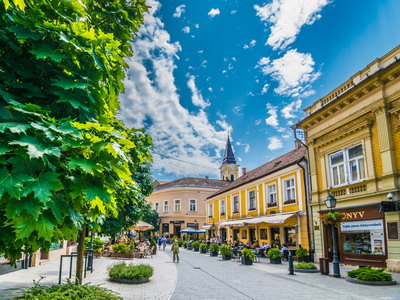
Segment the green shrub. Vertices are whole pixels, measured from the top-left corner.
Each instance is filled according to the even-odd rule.
[[[218,252],[219,250],[219,245],[217,243],[214,243],[210,244],[210,251],[214,252]]]
[[[122,243],[118,244],[114,244],[112,247],[113,252],[116,253],[128,254],[132,252],[130,251],[129,247],[125,244]]]
[[[202,251],[207,250],[207,245],[204,243],[200,243],[200,247],[199,245],[200,250],[204,250]]]
[[[220,246],[220,249],[221,255],[228,256],[232,254],[232,247],[228,245],[224,244]]]
[[[67,282],[66,284],[56,285],[51,286],[51,287],[36,285],[23,292],[19,295],[13,298],[15,300],[59,300],[79,299],[80,300],[90,300],[94,299],[101,300],[122,300],[116,292],[102,288],[98,286],[86,284],[82,285],[78,285],[71,282]]]
[[[183,245],[187,245],[188,243],[189,242],[185,241],[181,244]]]
[[[369,265],[368,267],[364,267],[349,271],[347,273],[349,277],[354,278],[365,281],[392,281],[392,275],[388,273],[384,272],[383,273],[384,269],[372,269]]]
[[[93,240],[93,251],[97,252],[101,252],[99,250],[103,248],[104,242],[99,238],[101,237],[95,237]],[[89,250],[90,248],[90,237],[86,237],[85,240],[85,246],[86,250]]]
[[[128,265],[124,262],[123,262],[116,264],[109,268],[108,273],[109,277],[113,279],[132,279],[139,280],[151,277],[153,274],[153,269],[151,266],[143,264],[135,265]]]
[[[195,249],[199,249],[200,243],[197,241],[195,241],[191,243],[192,248]]]
[[[304,257],[308,255],[308,250],[304,248],[299,248],[296,252],[296,256],[299,257]]]
[[[266,258],[275,259],[280,258],[282,256],[280,250],[276,248],[270,248],[266,256],[268,257]]]
[[[314,263],[300,262],[295,264],[294,263],[294,268],[299,269],[317,269],[316,265]]]
[[[244,257],[248,257],[251,260],[253,260],[255,255],[251,249],[243,248],[242,253],[242,254]]]
[[[183,244],[184,243],[182,239],[178,239],[178,245],[180,248]]]

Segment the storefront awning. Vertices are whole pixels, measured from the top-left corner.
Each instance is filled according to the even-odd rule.
[[[235,220],[231,221],[224,221],[220,223],[220,227],[233,226],[244,226],[244,224],[245,220]]]
[[[291,214],[278,214],[265,216],[252,218],[247,220],[243,220],[241,221],[250,224],[266,223],[275,224],[280,224],[285,223],[286,220],[291,217],[297,214],[293,213]]]
[[[203,225],[201,228],[201,229],[206,230],[210,229],[212,225]]]

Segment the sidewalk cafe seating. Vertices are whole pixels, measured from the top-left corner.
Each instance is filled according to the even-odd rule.
[[[256,262],[261,262],[260,258],[261,256],[261,252],[259,248],[255,248],[253,251],[255,255],[253,261]]]

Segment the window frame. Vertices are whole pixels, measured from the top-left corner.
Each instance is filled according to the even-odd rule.
[[[189,206],[188,211],[191,212],[197,212],[197,199],[191,198],[188,200],[189,204],[188,202]],[[194,200],[194,208],[196,209],[192,210],[191,209],[191,201]]]
[[[164,200],[163,203],[163,211],[164,213],[168,213],[169,211],[169,205],[168,200]]]
[[[234,195],[236,196],[232,196],[232,214],[239,214],[240,207],[239,196],[240,195]],[[237,210],[235,210],[235,197],[237,200]]]
[[[274,183],[266,184],[266,208],[276,207],[278,206],[277,191],[277,186],[276,182]],[[270,194],[275,195],[275,200],[274,202],[270,202]],[[270,193],[269,188],[273,186],[275,186],[275,191],[272,193]]]
[[[155,210],[158,214],[159,210],[159,204],[160,203],[156,202],[154,204],[154,212]]]
[[[283,205],[291,205],[297,203],[297,194],[296,181],[296,177],[294,176],[290,176],[290,177],[283,179],[282,183],[283,185],[283,195],[284,193]],[[287,199],[287,192],[289,189],[293,190],[293,193],[294,199]],[[286,186],[286,182],[291,181],[293,180],[293,186],[289,187]]]
[[[220,205],[220,214],[221,216],[225,216],[226,214],[226,204],[225,199],[223,200],[218,201],[221,203],[219,203]]]
[[[208,205],[208,217],[210,218],[211,217],[212,219],[213,215],[213,204],[212,203]]]
[[[174,199],[174,212],[181,212],[182,210],[181,203],[181,199]],[[175,209],[177,208],[177,203],[179,203],[179,210]]]
[[[247,192],[248,198],[248,211],[256,211],[257,209],[257,202],[256,189],[251,189],[253,190],[248,190],[248,194]],[[252,199],[250,195],[252,191],[253,193],[254,191],[254,208],[251,207],[251,202],[253,198]]]

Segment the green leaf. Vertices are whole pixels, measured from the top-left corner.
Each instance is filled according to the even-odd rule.
[[[34,128],[39,130],[43,132],[47,138],[51,140],[52,141],[58,136],[46,126],[45,125],[45,124],[38,122],[37,123],[33,122],[30,125]]]
[[[9,172],[6,168],[2,167],[4,168],[0,168],[0,199],[4,194],[6,191],[10,197],[13,197],[19,199],[21,195],[20,194],[22,189],[25,182],[29,182],[33,180],[33,178],[25,174],[21,173],[15,173]]]
[[[63,91],[57,91],[53,93],[60,97],[61,98],[55,102],[58,103],[69,103],[73,108],[77,109],[81,108],[86,111],[89,111],[89,108],[83,103],[83,99],[82,95],[77,95],[79,94]]]
[[[54,225],[45,215],[41,215],[38,220],[37,223],[38,236],[50,241],[53,236],[54,226]]]
[[[0,123],[0,132],[4,133],[7,129],[14,133],[20,134],[21,133],[26,134],[26,130],[30,128],[30,126],[31,125],[27,124],[12,122],[6,122],[4,123]]]
[[[1,155],[5,154],[8,150],[9,149],[7,145],[0,145],[0,155]]]
[[[23,197],[21,200],[17,201],[9,202],[6,209],[7,214],[6,214],[9,219],[19,216],[25,211],[25,214],[32,216],[36,221],[38,218],[42,213],[42,211],[40,207],[33,201],[28,197]]]
[[[90,202],[96,199],[96,197],[99,197],[102,201],[107,202],[108,202],[110,198],[110,194],[104,189],[94,186],[85,186],[87,187],[83,188],[83,192],[87,200]]]
[[[29,136],[25,136],[20,139],[20,140],[8,143],[11,145],[19,145],[25,147],[27,147],[27,152],[30,158],[40,158],[47,154],[48,155],[53,155],[59,157],[60,157],[61,153],[59,148],[55,147],[47,147],[41,144],[37,138]]]
[[[82,170],[87,173],[95,171],[100,171],[101,169],[101,167],[94,161],[89,159],[75,158],[71,158],[69,163],[68,165],[71,169],[75,169],[78,167]]]
[[[80,81],[67,78],[63,78],[63,79],[56,80],[52,85],[60,87],[66,90],[78,88],[79,89],[84,89],[87,87],[87,83],[83,82]]]
[[[16,237],[17,239],[21,239],[29,237],[36,229],[36,225],[37,221],[32,217],[19,217],[15,219],[15,229]]]
[[[92,54],[95,62],[98,67],[104,72],[106,72],[106,69],[104,64],[102,60],[97,56],[95,50],[95,48],[92,44]]]
[[[34,181],[30,182],[23,192],[23,196],[27,196],[32,192],[34,193],[34,197],[44,204],[51,200],[52,195],[52,191],[58,191],[62,189],[62,185],[58,178],[59,174],[51,172],[46,172],[40,174]]]
[[[34,49],[30,51],[29,52],[35,55],[38,59],[45,58],[49,58],[54,61],[57,62],[59,62],[66,58],[67,58],[67,56],[61,53],[55,52],[55,50],[50,47],[50,45],[45,44],[41,44],[41,47]]]
[[[83,215],[70,208],[69,211],[70,214],[69,215],[71,219],[75,225],[75,226],[80,227],[82,223],[83,225],[84,220]]]
[[[19,25],[14,25],[16,26],[11,26],[7,29],[10,31],[14,33],[18,39],[32,39],[36,41],[37,41],[43,36],[39,34],[31,31],[24,27]]]

